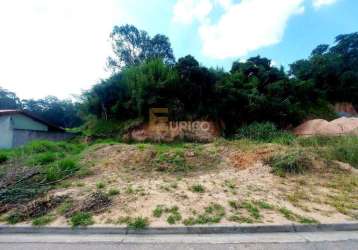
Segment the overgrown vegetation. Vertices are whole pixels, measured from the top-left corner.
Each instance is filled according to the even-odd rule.
[[[301,174],[312,167],[312,160],[306,152],[302,150],[291,150],[289,151],[284,153],[280,153],[269,158],[266,162],[268,164],[272,167],[273,173],[276,173],[275,174],[283,177],[287,174]]]
[[[249,139],[254,141],[272,143],[272,142],[276,142],[282,144],[290,144],[295,138],[295,136],[288,132],[285,132],[277,128],[275,124],[268,122],[261,123],[255,122],[251,124],[250,125],[239,128],[236,134],[235,138],[238,139]]]
[[[1,179],[0,190],[0,200],[2,205],[23,203],[31,200],[52,188],[62,181],[74,175],[81,167],[79,163],[80,158],[80,154],[86,146],[81,144],[62,142],[34,141],[20,148],[7,151],[7,161],[0,166],[0,175]]]

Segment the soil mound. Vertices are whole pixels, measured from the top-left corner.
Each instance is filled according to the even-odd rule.
[[[350,134],[357,134],[358,128],[358,118],[347,118],[343,117],[329,122],[325,120],[319,119],[310,120],[305,122],[299,126],[294,129],[293,133],[300,136],[321,135],[330,136]]]

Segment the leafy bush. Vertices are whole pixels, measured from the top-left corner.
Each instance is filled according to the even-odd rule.
[[[274,142],[284,144],[289,144],[295,139],[294,135],[290,134],[290,133],[279,130],[274,124],[269,122],[261,123],[259,123],[255,122],[247,126],[241,127],[237,132],[235,136],[236,139],[249,139],[262,142],[269,142],[267,143]]]
[[[83,226],[88,226],[94,224],[94,222],[90,213],[84,212],[75,212],[70,219],[70,223],[72,227]]]
[[[292,151],[272,156],[265,162],[268,164],[272,167],[272,169],[275,174],[283,177],[284,176],[288,173],[295,174],[299,174],[310,168],[312,166],[312,162],[311,160],[304,151],[300,150],[295,150],[297,151]]]

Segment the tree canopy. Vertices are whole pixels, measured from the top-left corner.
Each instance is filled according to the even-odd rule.
[[[151,38],[146,31],[138,30],[134,25],[124,25],[122,26],[115,26],[110,36],[114,56],[108,58],[108,68],[115,72],[129,66],[137,65],[151,59],[162,59],[165,64],[175,64],[175,59],[171,45],[168,37],[158,34]]]

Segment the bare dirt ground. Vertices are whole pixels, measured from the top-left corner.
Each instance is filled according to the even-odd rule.
[[[242,143],[228,142],[222,143],[218,142],[204,145],[190,144],[171,145],[131,144],[95,145],[86,152],[82,161],[92,171],[88,177],[73,177],[48,194],[53,196],[68,195],[75,203],[87,199],[90,194],[98,191],[110,194],[111,204],[95,214],[94,219],[96,224],[116,225],[125,224],[128,219],[138,217],[148,218],[151,226],[207,224],[217,223],[230,224],[264,223],[268,224],[287,223],[332,223],[356,220],[358,216],[358,177],[353,174],[325,164],[317,160],[316,167],[301,175],[276,176],[271,171],[271,167],[263,163],[265,158],[276,152],[285,150],[284,146],[268,144],[255,145]],[[68,219],[57,211],[51,226],[68,225]]]

